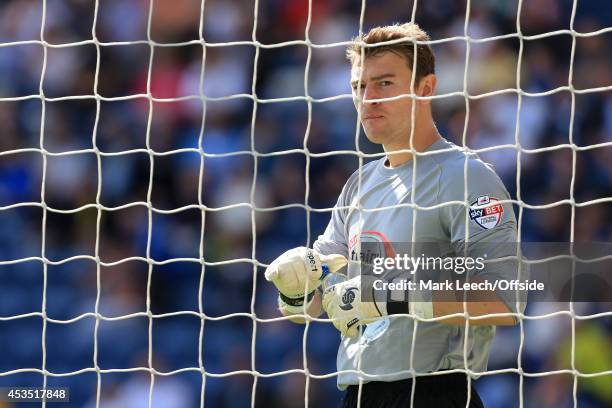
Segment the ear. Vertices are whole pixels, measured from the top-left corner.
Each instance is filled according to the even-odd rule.
[[[417,95],[420,96],[425,97],[434,95],[437,81],[435,74],[429,74],[421,79],[420,83],[417,90]],[[424,100],[420,102],[430,103],[432,100]]]

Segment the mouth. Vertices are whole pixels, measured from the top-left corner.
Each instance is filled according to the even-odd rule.
[[[362,120],[367,121],[371,120],[380,119],[384,117],[385,116],[379,115],[366,115],[362,117]]]

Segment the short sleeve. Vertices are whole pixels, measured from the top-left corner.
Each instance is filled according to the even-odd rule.
[[[455,201],[462,202],[443,206],[440,215],[443,229],[447,231],[453,251],[459,256],[466,255],[474,258],[485,255],[488,260],[509,257],[516,257],[512,260],[493,263],[487,263],[485,268],[476,275],[491,280],[501,279],[509,280],[527,277],[528,271],[523,264],[519,266],[517,247],[517,224],[509,194],[500,179],[491,167],[478,159],[470,158],[467,164],[467,178],[465,171],[465,161],[457,160],[442,177],[446,179],[441,183],[440,196],[440,203]],[[526,305],[524,292],[517,298],[516,292],[498,290],[497,294],[513,312],[523,311]],[[517,309],[517,299],[521,300]],[[467,188],[467,201],[464,195]]]
[[[332,210],[330,220],[323,234],[319,236],[313,245],[313,249],[324,255],[335,254],[341,254],[348,258],[348,248],[345,230],[345,222],[348,209],[341,207],[346,207],[350,201],[347,196],[348,187],[348,183],[344,186],[336,204]]]
[[[443,173],[441,185],[439,203],[458,201],[462,203],[445,205],[441,212],[441,220],[443,227],[448,233],[452,247],[457,252],[463,251],[465,242],[478,242],[482,241],[511,243],[517,241],[516,220],[508,192],[497,175],[491,167],[478,159],[468,159],[467,168],[467,177],[465,176],[464,161],[458,160]],[[467,201],[465,195],[467,189]]]

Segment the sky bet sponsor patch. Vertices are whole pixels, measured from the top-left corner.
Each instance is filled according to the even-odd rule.
[[[471,221],[472,220],[481,227],[488,230],[493,228],[501,222],[503,211],[503,207],[497,198],[486,195],[479,197],[471,204],[469,213]]]

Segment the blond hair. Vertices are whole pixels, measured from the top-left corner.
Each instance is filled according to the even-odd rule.
[[[414,62],[415,41],[430,41],[430,36],[415,23],[406,23],[372,28],[367,34],[363,34],[354,38],[352,44],[348,46],[346,54],[348,59],[352,65],[361,58],[362,49],[361,42],[370,45],[397,40],[405,40],[373,47],[363,47],[364,56],[367,57],[387,52],[392,52],[405,58],[412,71]],[[416,44],[417,59],[416,63],[415,84],[419,83],[420,79],[427,75],[435,73],[435,59],[432,48],[429,44]]]

